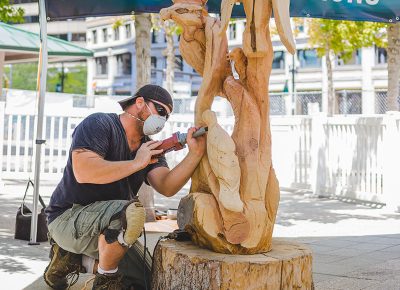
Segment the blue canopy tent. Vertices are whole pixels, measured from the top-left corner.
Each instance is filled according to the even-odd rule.
[[[291,3],[290,13],[292,17],[302,17],[325,18],[341,20],[373,21],[380,22],[395,22],[400,20],[400,0],[292,0]],[[133,12],[144,12],[157,13],[163,8],[170,6],[173,2],[170,0],[149,0],[145,1],[137,0],[100,0],[87,0],[83,1],[79,0],[46,0],[46,5],[49,19],[54,20],[93,16],[127,15]],[[216,13],[220,13],[221,0],[209,0],[207,4],[209,12]],[[242,5],[237,5],[234,9],[234,17],[244,17],[244,13]]]
[[[41,146],[44,142],[42,135],[43,114],[46,82],[47,60],[47,47],[46,28],[47,20],[54,20],[78,18],[96,16],[126,15],[135,12],[142,12],[157,13],[163,8],[172,5],[172,0],[100,0],[39,0],[39,12],[41,43],[40,64],[40,86],[38,100],[38,123],[36,141],[35,183],[33,213],[38,213],[38,194],[40,175],[40,160]],[[292,17],[301,17],[324,18],[342,20],[369,21],[394,23],[400,21],[400,0],[291,0],[290,13]],[[30,244],[36,244],[37,219],[37,215],[33,214],[31,229],[31,233]],[[215,0],[209,0],[207,4],[209,12],[216,13],[220,12],[221,1]],[[245,17],[241,4],[234,7],[233,17]]]

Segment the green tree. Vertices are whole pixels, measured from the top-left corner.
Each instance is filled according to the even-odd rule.
[[[0,21],[3,22],[8,22],[17,23],[25,21],[23,20],[24,10],[21,8],[16,8],[10,5],[10,1],[8,0],[0,0]],[[0,53],[0,98],[2,94],[2,88],[7,85],[7,81],[5,78],[3,81],[4,63],[4,53]]]
[[[64,68],[64,82],[63,93],[80,94],[86,94],[87,82],[87,66],[72,66],[67,68]],[[61,79],[63,75],[61,72],[59,67],[57,68],[53,67],[48,69],[48,78],[47,91],[51,92],[55,92],[57,85],[61,85]]]
[[[7,82],[7,87],[15,89],[30,90],[36,90],[38,65],[37,63],[27,63],[25,64],[14,64],[11,69],[10,67],[6,67],[4,72]],[[64,78],[64,93],[81,94],[86,94],[87,77],[86,79],[87,71],[87,66],[76,66],[68,68]],[[60,84],[61,80],[60,81],[61,74],[59,68],[55,67],[50,67],[48,71],[47,92],[55,92],[57,84]]]
[[[328,114],[329,116],[333,115],[336,111],[335,91],[333,85],[333,73],[332,64],[334,56],[338,56],[346,62],[352,58],[354,52],[358,49],[371,46],[375,44],[380,47],[385,46],[385,29],[386,24],[380,23],[365,22],[343,21],[320,19],[313,19],[308,22],[309,34],[309,43],[317,49],[317,53],[321,57],[325,55],[328,75]]]
[[[25,11],[21,8],[17,8],[10,5],[10,1],[8,0],[0,0],[0,21],[4,22],[8,22],[19,23],[24,21],[23,16]]]

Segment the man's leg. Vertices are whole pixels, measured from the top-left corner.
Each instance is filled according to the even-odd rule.
[[[116,273],[121,263],[122,262],[122,269],[124,269],[124,262],[121,261],[124,258],[129,261],[130,256],[136,260],[128,263],[130,267],[128,271],[122,270],[118,271],[124,275],[124,283],[126,287],[134,284],[145,285],[143,271],[143,266],[139,269],[137,269],[136,265],[142,265],[143,256],[127,254],[133,251],[136,247],[131,245],[136,242],[143,228],[145,219],[145,213],[144,209],[139,203],[132,201],[124,206],[118,219],[113,219],[107,229],[99,237],[98,243],[99,247],[99,256],[98,273],[94,282],[93,288],[101,288],[111,278],[103,275],[112,275]],[[139,289],[144,289],[148,287],[138,288]]]
[[[122,240],[126,239],[128,243],[134,241],[141,232],[142,225],[135,224],[138,220],[136,215],[137,211],[135,206],[126,207],[128,201],[120,201],[116,200],[112,201],[97,202],[87,206],[76,205],[52,222],[49,226],[49,234],[62,249],[72,253],[81,254],[97,259],[100,257],[100,264],[106,271],[112,268],[116,268],[120,259],[121,259],[128,248],[120,245],[119,242],[113,241],[109,237],[107,241],[101,233],[106,230],[110,230],[119,233],[123,227],[124,229]]]
[[[104,235],[102,233],[99,237],[99,265],[101,269],[108,271],[117,268],[120,261],[126,253],[128,251],[128,247],[123,246],[117,241],[114,242],[109,244],[106,240]]]

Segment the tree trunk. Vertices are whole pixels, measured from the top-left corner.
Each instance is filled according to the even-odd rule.
[[[135,43],[136,57],[136,89],[138,89],[144,85],[151,83],[151,40],[150,33],[152,25],[151,20],[151,15],[147,13],[141,13],[135,15],[135,27],[136,39]],[[155,221],[154,194],[154,190],[149,186],[144,183],[143,184],[140,189],[138,194],[140,199],[144,206],[146,211],[146,222]]]
[[[150,33],[152,25],[151,20],[151,15],[147,13],[139,13],[135,15],[135,27],[136,39],[135,43],[136,57],[136,88],[138,89],[144,85],[151,83],[151,40]]]
[[[330,49],[327,49],[326,56],[326,62],[328,78],[328,116],[333,116],[333,115],[336,111],[336,100],[335,91],[333,83],[333,73],[332,58],[332,54]]]
[[[164,55],[166,55],[167,64],[166,67],[166,89],[172,94],[173,94],[173,90],[175,66],[175,55],[174,38],[173,28],[170,26],[175,25],[169,21],[165,21],[163,25],[166,36],[167,47],[164,51]]]
[[[400,94],[399,88],[400,72],[400,22],[396,24],[389,24],[387,28],[388,40],[388,47],[387,51],[388,55],[388,81],[387,104],[387,111],[398,111],[399,107],[398,98]]]
[[[267,253],[245,256],[223,255],[199,248],[189,242],[164,241],[155,249],[154,258],[154,268],[151,289],[156,290],[172,290],[176,289],[183,290],[213,290],[224,289],[228,290],[261,289],[301,289],[308,290],[313,289],[312,266],[312,251],[304,245],[279,239],[273,239],[273,250]]]

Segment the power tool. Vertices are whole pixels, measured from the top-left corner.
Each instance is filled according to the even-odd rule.
[[[154,155],[153,158],[157,158],[163,155],[168,152],[181,150],[181,149],[185,148],[186,143],[187,133],[182,133],[178,132],[174,133],[171,137],[164,140],[163,140],[161,145],[154,149],[157,150],[164,149],[163,153],[162,153],[158,155]],[[208,131],[208,127],[202,127],[192,134],[196,138],[203,135]]]

